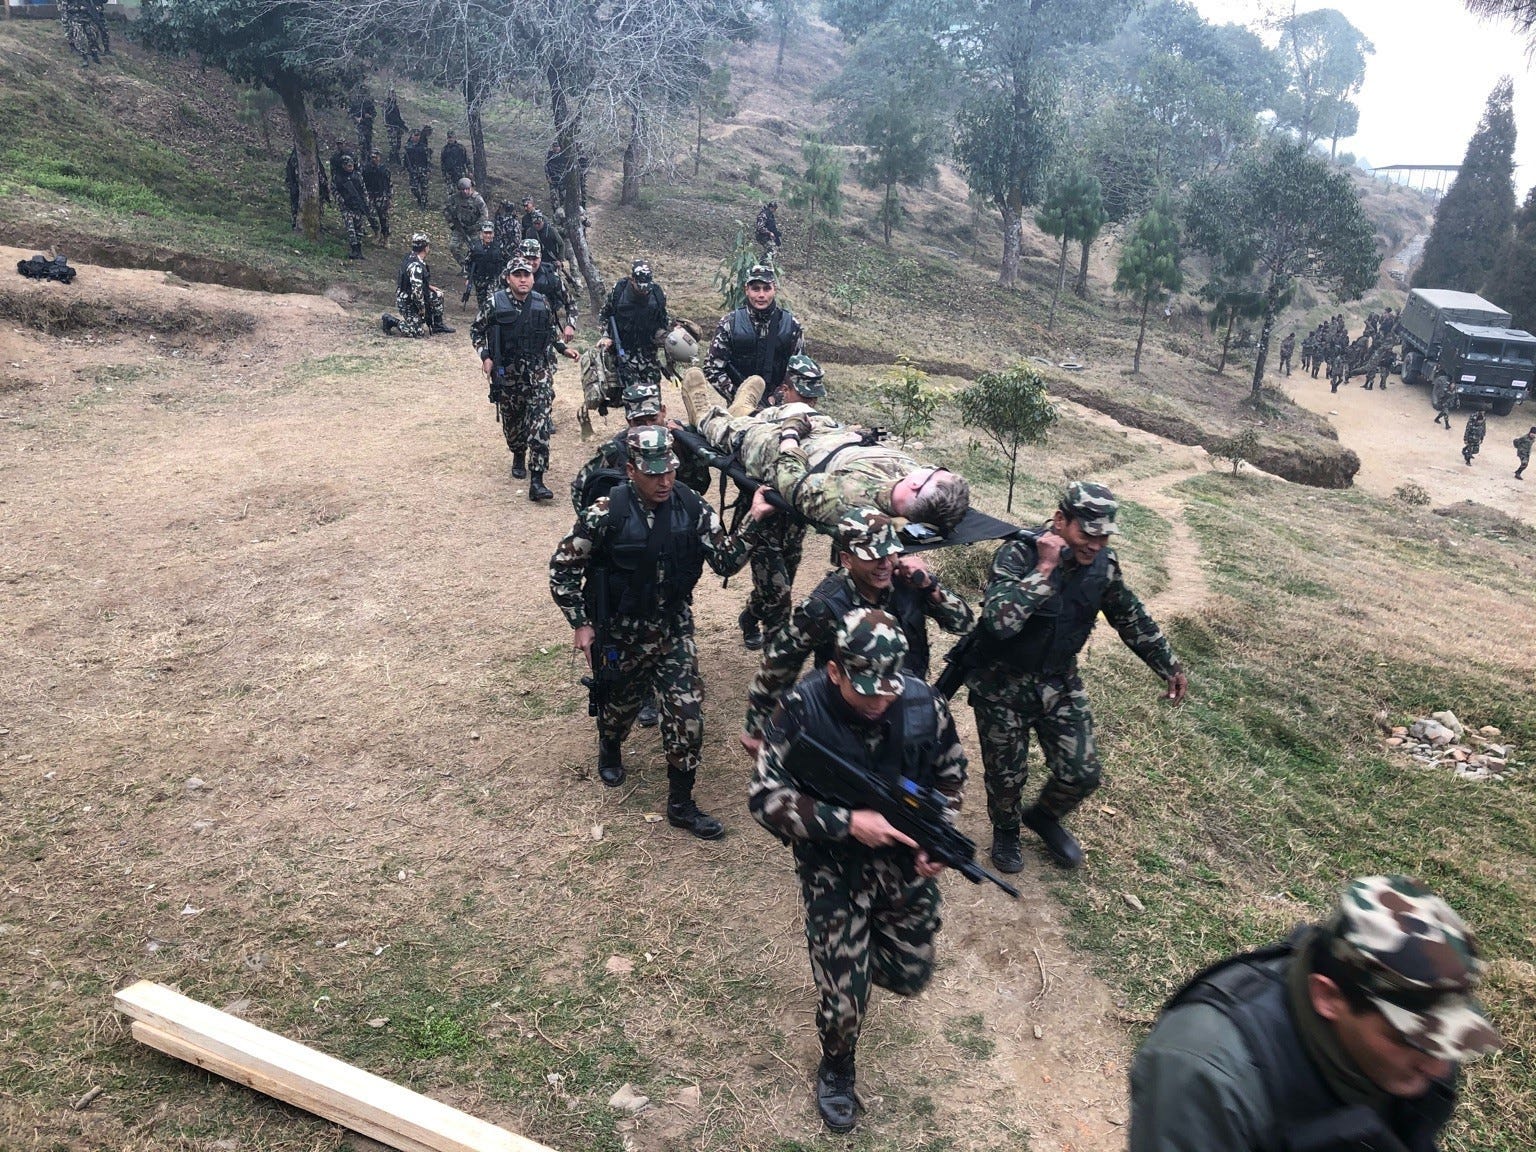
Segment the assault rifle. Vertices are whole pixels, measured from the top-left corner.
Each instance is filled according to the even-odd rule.
[[[591,673],[581,678],[580,683],[588,689],[588,715],[599,719],[610,700],[613,686],[621,680],[618,650],[607,635],[609,611],[607,579],[600,573],[595,578],[589,572],[589,618],[593,623],[595,634],[592,649]]]
[[[980,664],[979,633],[982,626],[978,621],[976,626],[953,645],[945,657],[945,666],[933,685],[933,690],[950,700],[963,684],[967,674]]]
[[[805,758],[812,766],[797,770],[799,782],[826,802],[854,809],[872,809],[884,817],[892,826],[915,841],[931,861],[953,868],[973,883],[991,882],[1017,900],[1019,890],[975,862],[976,844],[946,821],[949,802],[941,792],[903,777],[892,780],[851,763],[804,730],[795,739],[818,756]]]

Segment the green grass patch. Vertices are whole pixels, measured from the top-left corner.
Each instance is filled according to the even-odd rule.
[[[945,1038],[970,1060],[984,1060],[992,1057],[996,1048],[995,1042],[986,1034],[985,1020],[979,1012],[952,1019],[944,1028]]]

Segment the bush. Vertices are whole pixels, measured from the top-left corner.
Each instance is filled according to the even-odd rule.
[[[929,383],[927,373],[918,368],[905,356],[900,356],[895,369],[881,380],[874,381],[875,406],[881,417],[887,432],[897,438],[904,447],[910,438],[924,435],[930,430],[934,416],[944,400],[944,392]]]
[[[1225,460],[1231,462],[1233,475],[1237,475],[1243,463],[1252,459],[1259,449],[1259,438],[1256,430],[1250,428],[1240,433],[1214,442],[1206,447],[1208,452],[1215,460]]]
[[[1431,497],[1428,491],[1421,485],[1413,481],[1408,481],[1395,488],[1393,494],[1395,499],[1410,507],[1421,507],[1429,505],[1431,501]]]

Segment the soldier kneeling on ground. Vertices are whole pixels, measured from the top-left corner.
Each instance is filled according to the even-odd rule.
[[[444,324],[442,291],[431,283],[430,267],[427,263],[431,239],[424,233],[419,232],[412,235],[410,252],[403,261],[397,276],[397,316],[386,313],[381,316],[381,328],[386,335],[396,332],[402,336],[419,337],[435,334],[451,334],[456,330]]]

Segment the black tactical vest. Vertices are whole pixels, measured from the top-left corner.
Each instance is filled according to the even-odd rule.
[[[484,285],[497,281],[505,263],[502,254],[500,244],[493,238],[490,243],[484,243],[478,238],[472,242],[467,259],[469,276],[473,283]]]
[[[542,260],[535,274],[533,288],[550,302],[551,306],[558,306],[565,303],[564,287],[555,264],[551,261]]]
[[[742,307],[732,311],[729,344],[730,363],[745,378],[754,374],[762,377],[770,389],[778,387],[786,375],[788,361],[793,352],[793,316],[775,305],[770,310],[765,334],[760,337],[753,323],[751,308]]]
[[[642,295],[634,289],[633,282],[626,277],[613,291],[611,311],[616,321],[624,353],[628,355],[646,355],[648,351],[654,352],[654,333],[665,325],[666,315],[665,297],[659,285],[653,283],[648,292]]]
[[[1326,1139],[1329,1115],[1342,1115],[1348,1109],[1329,1088],[1307,1053],[1292,1013],[1286,982],[1288,963],[1301,962],[1294,946],[1304,928],[1285,941],[1257,951],[1228,958],[1199,972],[1164,1005],[1164,1012],[1182,1004],[1206,1004],[1220,1011],[1238,1028],[1268,1090],[1275,1128],[1261,1137],[1260,1152],[1284,1152],[1294,1146],[1289,1138],[1303,1125],[1309,1125],[1307,1146],[1327,1152],[1369,1152],[1373,1145],[1354,1138]],[[1412,1152],[1435,1152],[1437,1135],[1450,1120],[1457,1098],[1455,1068],[1449,1081],[1435,1081],[1428,1092],[1416,1099],[1390,1098],[1381,1122]]]
[[[550,345],[553,317],[547,299],[533,291],[521,304],[504,288],[495,292],[492,298],[486,336],[487,354],[497,366],[506,367],[514,362],[538,364],[546,357]]]
[[[908,650],[902,665],[903,670],[926,682],[930,663],[930,654],[926,622],[922,604],[928,592],[917,590],[899,582],[894,582],[887,603],[881,607],[897,619],[908,641]],[[838,623],[852,610],[863,605],[841,572],[834,572],[826,577],[810,594],[811,603],[806,608],[820,620],[829,624],[834,632]],[[835,654],[835,637],[831,636],[812,650],[815,668],[822,668]]]
[[[611,614],[652,619],[675,613],[691,603],[693,590],[702,574],[705,557],[699,530],[704,505],[696,493],[682,485],[675,485],[667,502],[654,511],[655,526],[648,526],[632,487],[626,483],[611,488],[608,533],[595,574],[608,581],[607,598]],[[652,534],[661,533],[652,559]]]
[[[1051,577],[1056,592],[1036,608],[1016,637],[1002,641],[985,628],[982,633],[984,660],[1000,662],[1018,671],[1035,676],[1063,675],[1075,670],[1076,658],[1091,634],[1109,583],[1109,549],[1102,549],[1090,566],[1058,566]],[[1034,542],[1041,532],[1025,532],[1012,546],[1034,553]]]
[[[796,688],[800,726],[847,761],[892,780],[902,776],[926,788],[934,784],[934,762],[938,745],[937,721],[931,691],[923,681],[904,673],[903,694],[879,722],[885,731],[873,750],[867,747],[861,731],[847,720],[847,708],[841,703],[839,691],[823,668],[806,677]],[[796,772],[796,765],[821,754],[793,742],[785,767],[794,780],[805,778]]]

